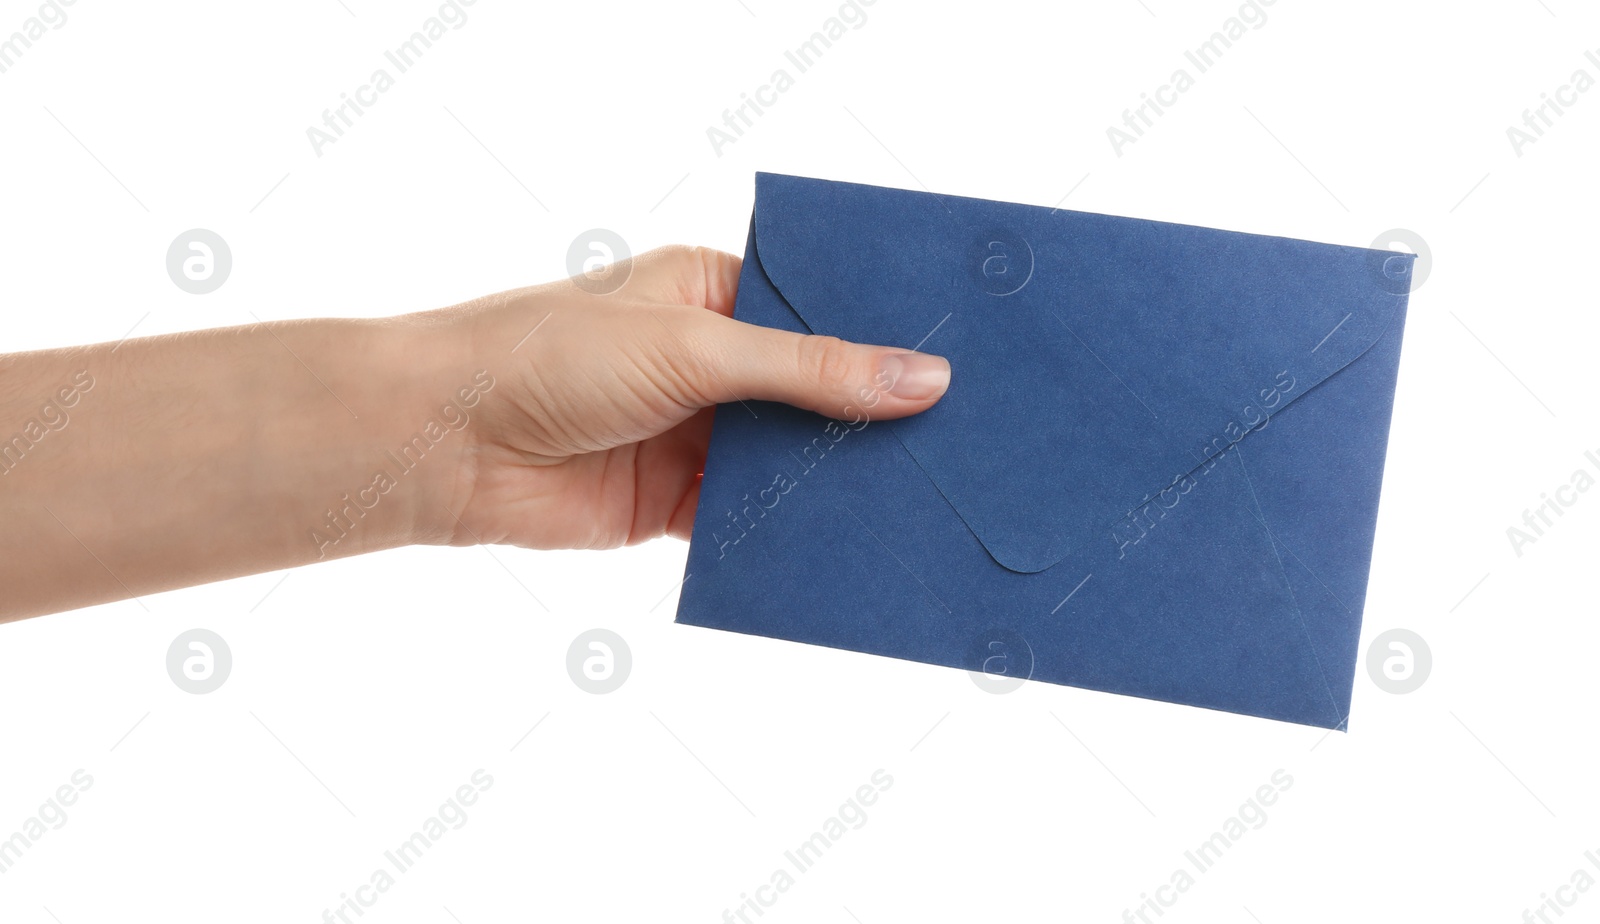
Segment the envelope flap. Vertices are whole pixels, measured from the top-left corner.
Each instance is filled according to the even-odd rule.
[[[954,375],[947,395],[930,412],[888,425],[998,563],[1017,572],[1043,571],[1082,543],[1110,534],[1113,524],[1149,500],[1189,491],[1196,467],[1234,444],[1366,351],[1386,329],[1409,287],[1411,255],[1023,205],[770,174],[757,174],[755,245],[764,272],[811,331],[858,341],[920,348],[949,357]]]

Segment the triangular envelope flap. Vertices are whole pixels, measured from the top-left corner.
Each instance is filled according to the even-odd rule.
[[[952,387],[934,409],[890,426],[997,562],[1016,572],[1040,572],[1220,452],[1364,352],[1386,329],[1409,284],[1410,255],[1078,212],[772,174],[758,174],[755,219],[756,250],[767,276],[812,331],[862,342],[923,348],[951,359]]]

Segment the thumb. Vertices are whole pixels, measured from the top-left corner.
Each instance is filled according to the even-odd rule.
[[[696,393],[714,404],[747,399],[778,401],[838,419],[894,419],[926,411],[945,394],[952,376],[948,361],[939,356],[892,347],[858,344],[827,336],[801,334],[745,323],[713,312],[693,309],[673,320],[684,320],[693,329],[663,345],[668,360]]]

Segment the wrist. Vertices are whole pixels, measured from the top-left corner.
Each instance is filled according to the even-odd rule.
[[[473,343],[472,313],[449,308],[375,321],[380,376],[392,398],[385,403],[384,420],[375,436],[373,492],[400,500],[404,515],[402,544],[452,544],[473,542],[456,517],[473,493],[485,398],[499,385],[498,371],[483,361]]]

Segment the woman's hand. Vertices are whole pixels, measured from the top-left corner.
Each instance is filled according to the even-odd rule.
[[[832,416],[896,418],[926,410],[949,385],[950,365],[936,356],[751,326],[731,319],[740,267],[738,257],[710,249],[674,247],[650,252],[634,260],[626,286],[611,295],[591,295],[570,280],[498,295],[445,316],[467,335],[478,363],[494,380],[468,433],[442,534],[451,544],[508,543],[534,548],[612,548],[666,535],[689,537],[715,404],[748,399],[781,401]]]

